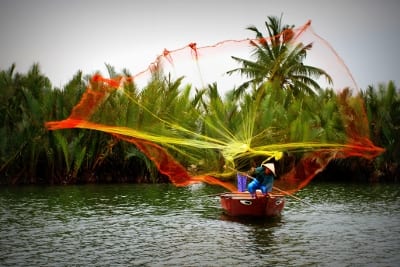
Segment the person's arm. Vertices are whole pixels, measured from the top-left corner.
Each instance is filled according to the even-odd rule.
[[[253,177],[257,174],[255,174],[255,169],[253,166],[247,173],[248,176]]]

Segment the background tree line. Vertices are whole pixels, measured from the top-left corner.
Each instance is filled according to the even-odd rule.
[[[173,118],[190,130],[212,137],[218,137],[218,131],[210,126],[217,121],[224,123],[223,127],[234,132],[245,122],[241,119],[244,112],[252,112],[249,107],[257,107],[257,120],[262,121],[264,127],[255,130],[256,136],[263,136],[262,142],[280,143],[318,140],[322,142],[339,142],[344,140],[341,118],[337,103],[338,99],[333,90],[322,90],[314,80],[322,76],[331,81],[328,73],[323,70],[302,64],[310,48],[310,44],[301,44],[290,50],[287,44],[290,40],[292,26],[282,24],[281,18],[269,17],[265,24],[269,37],[280,36],[269,42],[254,43],[255,61],[234,58],[241,66],[231,71],[240,73],[248,79],[242,85],[227,92],[224,97],[220,95],[217,84],[211,84],[204,88],[195,90],[189,85],[182,84],[183,77],[175,80],[156,72],[147,85],[139,90],[133,82],[124,86],[125,94],[112,94],[102,106],[93,119],[110,125],[125,126],[144,131],[158,123],[153,115],[162,118]],[[29,183],[66,184],[104,182],[166,182],[167,178],[160,175],[152,162],[130,143],[124,142],[108,134],[97,131],[76,129],[57,131],[47,131],[44,122],[66,119],[80,99],[91,80],[79,72],[62,88],[53,87],[48,78],[41,73],[38,64],[34,64],[26,74],[16,73],[14,64],[7,70],[0,70],[0,118],[0,184],[25,184]],[[332,161],[318,179],[339,180],[343,177],[364,181],[398,181],[400,172],[398,164],[400,156],[399,128],[400,118],[399,91],[393,82],[371,86],[360,92],[366,106],[372,140],[375,145],[385,148],[385,152],[373,161],[357,158],[350,158]],[[218,154],[205,152],[198,160],[205,161],[203,166],[218,167]],[[112,66],[107,66],[110,77],[130,74],[126,71],[117,74]],[[193,163],[176,153],[179,161],[188,167]],[[261,41],[264,37],[256,27],[249,27]],[[161,125],[159,131],[171,131]]]
[[[38,65],[33,65],[26,74],[15,73],[15,65],[6,70],[0,70],[0,113],[2,124],[0,130],[0,174],[1,184],[41,183],[60,184],[95,182],[155,182],[166,181],[164,177],[160,177],[151,161],[131,144],[119,140],[108,134],[96,131],[76,129],[57,131],[47,131],[43,125],[47,121],[66,119],[85,90],[88,80],[79,71],[63,89],[52,87],[48,78],[41,74]],[[355,157],[332,162],[324,173],[325,179],[340,180],[342,176],[341,172],[351,173],[356,180],[398,181],[399,177],[400,139],[400,94],[393,81],[376,87],[370,86],[362,92],[370,124],[371,141],[387,150],[373,162]],[[196,109],[219,109],[219,116],[225,116],[228,123],[235,124],[234,120],[227,118],[239,110],[232,104],[233,94],[225,100],[220,96],[215,84],[199,92],[193,98],[189,97],[190,85],[182,86],[181,80],[171,81],[165,79],[155,78],[140,93],[132,83],[127,89],[149,108],[157,109],[152,112],[163,117],[162,112],[171,116],[176,116],[187,122],[195,122]],[[329,135],[337,134],[339,115],[335,107],[334,93],[328,91],[311,99],[308,95],[307,108],[303,98],[298,98],[285,108],[284,101],[273,103],[283,103],[271,105],[272,97],[265,97],[263,103],[268,107],[273,107],[263,119],[270,121],[271,126],[290,122],[290,140],[313,140],[312,134],[326,135],[325,140],[330,140]],[[122,126],[138,127],[144,129],[153,123],[153,118],[135,109],[128,98],[117,94],[111,96],[102,108],[101,119]],[[321,129],[312,131],[303,124],[308,120],[318,121]],[[319,108],[321,112],[318,118],[311,116],[312,108]],[[284,99],[288,96],[282,90],[277,98]],[[272,142],[282,138],[278,135],[270,137]],[[252,105],[252,100],[243,100],[247,104]],[[182,118],[182,113],[192,117]],[[181,110],[192,110],[189,114]]]

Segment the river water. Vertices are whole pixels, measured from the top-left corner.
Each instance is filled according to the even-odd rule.
[[[179,188],[169,185],[99,185],[32,187],[0,187],[0,266],[225,266],[400,266],[400,185],[363,185],[316,183],[308,186],[296,194],[304,203],[287,196],[285,210],[280,218],[265,220],[236,219],[225,216],[221,210],[218,197],[211,195],[223,192],[222,188],[202,184]]]

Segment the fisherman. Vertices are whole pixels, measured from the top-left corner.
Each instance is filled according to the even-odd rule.
[[[260,188],[263,194],[264,195],[268,194],[267,193],[272,191],[273,185],[274,180],[276,175],[275,170],[274,163],[265,163],[260,166],[256,168],[255,168],[254,172],[252,176],[254,179],[249,183],[247,188],[248,190],[251,194],[254,199],[256,196],[256,190]]]

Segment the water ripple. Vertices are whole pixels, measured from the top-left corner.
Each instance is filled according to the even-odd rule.
[[[0,266],[57,266],[86,265],[107,266],[114,265],[143,266],[260,266],[273,265],[286,266],[297,265],[340,266],[368,265],[381,266],[396,266],[400,260],[399,254],[400,246],[399,237],[400,199],[399,188],[392,186],[361,186],[326,184],[318,184],[307,187],[296,195],[314,206],[309,206],[288,197],[285,209],[281,218],[270,220],[251,220],[244,218],[232,218],[223,214],[220,208],[218,198],[206,196],[220,192],[219,188],[204,185],[185,188],[177,188],[170,185],[119,185],[89,186],[0,188]]]

